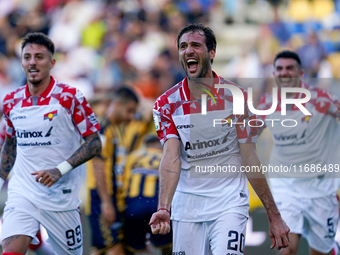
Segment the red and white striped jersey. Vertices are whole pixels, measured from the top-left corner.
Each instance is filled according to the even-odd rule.
[[[214,72],[215,78],[215,84],[231,84],[241,89],[245,98],[245,115],[233,116],[233,98],[231,92],[227,89],[215,89],[207,86],[213,96],[207,98],[207,115],[201,115],[201,99],[190,100],[190,93],[186,78],[159,97],[155,103],[153,112],[156,130],[162,145],[170,138],[180,139],[181,148],[181,174],[172,204],[172,219],[191,222],[204,221],[215,219],[221,212],[234,211],[246,215],[248,214],[248,191],[247,180],[244,174],[240,172],[241,160],[239,143],[255,143],[257,138],[257,130],[248,126],[247,121],[255,116],[249,112],[247,105],[247,92],[242,88],[218,76]],[[214,128],[214,120],[228,120],[228,122],[217,121]],[[231,168],[237,170],[232,173]],[[246,123],[239,125],[235,123]],[[218,170],[212,173],[213,169]]]
[[[51,81],[47,89],[39,96],[31,96],[26,85],[9,94],[4,98],[3,105],[4,116],[7,122],[7,128],[6,135],[9,137],[16,137],[17,145],[16,160],[12,170],[12,176],[9,182],[8,193],[9,198],[13,195],[22,195],[28,199],[39,208],[47,210],[58,211],[71,210],[77,208],[80,202],[78,195],[81,184],[81,168],[76,168],[62,176],[60,180],[49,188],[35,181],[35,177],[30,173],[40,170],[53,169],[60,163],[67,159],[79,148],[81,139],[99,130],[99,125],[93,112],[88,103],[80,91],[70,86],[61,83],[55,80],[51,76]]]
[[[0,147],[2,146],[5,140],[6,134],[6,122],[4,118],[1,118],[0,123]]]
[[[337,188],[334,179],[336,176],[334,167],[339,166],[340,148],[340,128],[336,117],[337,109],[336,101],[332,97],[327,91],[301,83],[300,87],[308,90],[311,94],[311,99],[303,105],[312,115],[310,116],[305,115],[296,105],[287,104],[287,115],[281,115],[281,100],[280,93],[278,93],[278,104],[274,113],[267,116],[258,116],[267,126],[270,130],[274,144],[270,157],[270,164],[273,166],[287,166],[291,171],[287,172],[281,171],[267,176],[276,178],[270,178],[270,183],[274,194],[276,193],[298,195],[302,197],[316,197],[325,196],[335,192]],[[261,110],[269,109],[272,105],[273,95],[269,93],[263,96],[257,108]],[[304,93],[296,93],[294,97],[296,99],[304,97]],[[286,127],[282,125],[282,121],[286,121],[287,125],[291,125],[295,127]],[[289,122],[285,120],[294,120]]]

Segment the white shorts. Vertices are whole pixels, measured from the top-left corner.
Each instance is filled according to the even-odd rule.
[[[14,235],[24,235],[33,237],[32,244],[39,244],[36,234],[40,227],[40,223],[45,228],[49,237],[48,242],[50,243],[55,254],[70,254],[74,255],[82,254],[83,248],[82,228],[81,224],[80,213],[78,209],[74,210],[58,212],[42,210],[36,207],[26,199],[18,196],[19,197],[14,197],[9,201],[7,201],[4,210],[1,237],[2,240]]]
[[[287,225],[289,226],[291,233],[300,234],[306,239],[310,247],[319,252],[323,253],[327,253],[331,251],[335,243],[334,239],[336,232],[339,216],[339,210],[338,201],[335,194],[326,197],[314,198],[299,198],[288,196],[274,196],[275,201],[280,212]]]
[[[229,213],[222,215],[217,219],[212,221],[198,222],[188,222],[172,221],[173,233],[173,255],[230,255],[242,255],[244,252],[247,217],[237,213]]]

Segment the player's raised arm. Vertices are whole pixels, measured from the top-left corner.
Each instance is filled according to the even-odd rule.
[[[36,181],[41,183],[46,186],[50,187],[59,180],[61,176],[65,174],[74,168],[84,163],[94,157],[100,154],[102,146],[98,132],[96,132],[84,137],[85,142],[75,151],[71,157],[63,162],[53,169],[37,171],[32,173],[32,175],[36,175]]]
[[[269,222],[269,232],[271,240],[271,249],[275,247],[279,249],[287,247],[289,244],[289,240],[288,235],[290,230],[286,224],[283,220],[279,211],[275,203],[265,177],[261,171],[256,172],[246,173],[249,181],[255,191],[266,209]],[[242,166],[258,166],[258,169],[261,169],[261,165],[256,153],[256,149],[255,144],[240,144],[240,150],[242,161]]]
[[[0,189],[1,189],[11,170],[15,161],[16,157],[16,137],[12,137],[10,138],[6,136],[4,144],[1,151],[0,166]]]
[[[165,142],[163,152],[163,156],[160,165],[159,173],[160,175],[160,187],[159,194],[158,211],[153,214],[151,218],[150,223],[153,234],[165,234],[170,232],[170,209],[172,200],[179,180],[181,168],[180,153],[180,141],[176,138],[170,138]]]

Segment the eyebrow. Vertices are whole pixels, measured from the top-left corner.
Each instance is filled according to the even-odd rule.
[[[40,52],[32,54],[27,52],[22,55],[46,55],[44,53]]]
[[[185,44],[203,44],[197,41],[190,41],[188,42],[181,42],[180,45]]]
[[[283,67],[290,68],[296,66],[292,64],[293,65],[282,66],[284,65],[277,65],[276,68],[285,68]]]

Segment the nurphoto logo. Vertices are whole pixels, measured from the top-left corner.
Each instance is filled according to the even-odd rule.
[[[311,116],[312,114],[307,110],[303,104],[308,102],[311,98],[311,92],[304,88],[289,87],[285,87],[281,89],[281,115],[284,116],[287,114],[287,105],[290,104],[294,105],[306,116]],[[233,99],[233,115],[244,115],[245,113],[244,105],[245,100],[244,95],[241,89],[234,85],[226,84],[214,84],[214,87],[211,88],[218,98],[221,104],[222,104],[221,100],[219,96],[216,91],[217,88],[227,89],[231,91]],[[272,105],[269,109],[265,110],[261,110],[255,109],[252,99],[253,97],[253,92],[251,87],[247,88],[248,94],[247,102],[249,110],[254,114],[259,115],[266,116],[274,113],[277,107],[278,103],[278,88],[273,86],[272,90],[273,100]],[[210,92],[205,89],[201,89],[208,93],[201,95],[201,114],[206,116],[207,112],[207,94],[211,97],[216,106],[217,103],[214,97]],[[213,126],[219,124],[223,125],[228,124],[232,125],[235,124],[244,124],[245,126],[245,121],[240,123],[233,123],[231,118],[227,118],[223,119],[214,119]],[[280,122],[284,127],[295,127],[297,124],[296,120],[292,119],[286,119]],[[251,123],[248,123],[249,126],[254,127],[260,127],[264,125],[264,121],[260,119],[253,119],[249,121],[256,125],[251,125]],[[287,95],[291,93],[300,93],[305,94],[305,98],[288,98]],[[277,119],[266,119],[266,121],[270,121],[274,126],[274,122],[279,120]],[[293,125],[288,125],[287,122],[293,122]]]

